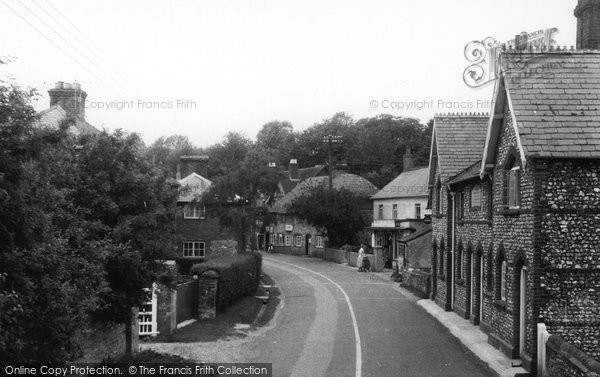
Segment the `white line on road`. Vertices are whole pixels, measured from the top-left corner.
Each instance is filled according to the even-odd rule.
[[[322,274],[312,270],[289,263],[268,258],[264,258],[264,260],[273,263],[277,264],[278,263],[288,265],[311,273],[321,277],[332,283],[334,285],[341,291],[345,298],[352,319],[354,331],[355,338],[356,358],[356,366],[355,377],[362,377],[362,353],[360,336],[357,322],[353,307],[350,301],[349,297],[342,287],[337,283],[328,277]]]

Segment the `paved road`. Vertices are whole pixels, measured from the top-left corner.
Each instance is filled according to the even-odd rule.
[[[311,377],[381,377],[390,376],[396,377],[441,376],[472,377],[492,376],[462,346],[448,331],[416,304],[414,296],[382,278],[341,265],[324,262],[318,259],[272,254],[264,256],[264,271],[275,280],[282,292],[282,308],[275,320],[275,326],[253,342],[253,362],[273,362],[274,376]]]

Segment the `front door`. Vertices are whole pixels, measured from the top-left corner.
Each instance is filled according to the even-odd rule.
[[[309,255],[311,242],[311,236],[310,234],[306,234],[305,239],[305,255]]]
[[[527,296],[527,270],[524,265],[521,270],[520,279],[520,305],[519,328],[519,346],[520,354],[522,357],[525,353],[526,335],[526,318]]]

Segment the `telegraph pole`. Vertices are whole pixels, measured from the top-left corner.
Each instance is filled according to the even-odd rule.
[[[328,145],[329,161],[329,190],[333,192],[333,155],[332,150],[333,144],[340,144],[343,138],[342,136],[334,135],[329,134],[323,137],[323,142]]]

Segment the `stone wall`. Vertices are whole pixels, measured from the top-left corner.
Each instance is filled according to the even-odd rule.
[[[600,362],[591,357],[558,336],[552,334],[546,344],[546,363],[547,377],[595,377],[600,376]]]
[[[404,269],[401,271],[402,277],[402,281],[401,285],[409,288],[417,293],[420,297],[425,298],[430,297],[431,291],[431,274],[427,272],[417,270],[409,269]]]
[[[136,354],[139,350],[139,333],[138,312],[136,307],[131,314],[131,322],[126,324],[104,323],[98,323],[93,325],[88,329],[79,333],[75,337],[75,341],[81,349],[82,356],[74,362],[78,363],[98,363],[110,360],[114,361],[119,359],[126,354]]]
[[[546,323],[551,334],[557,334],[583,351],[596,358],[600,358],[600,251],[597,247],[600,243],[600,164],[596,161],[541,161],[545,168],[545,179],[542,183],[540,205],[543,209],[544,214],[541,218],[541,236],[542,263],[544,270],[540,279],[546,299],[541,303],[540,319]]]
[[[406,246],[407,266],[418,269],[427,268],[431,269],[432,247],[432,232],[428,232],[413,240],[407,242]]]
[[[520,173],[520,206],[518,210],[508,210],[505,205],[505,183],[506,165],[512,155],[516,159],[515,164],[520,165],[522,161],[516,136],[512,122],[512,116],[507,105],[504,111],[504,118],[499,140],[493,173],[493,243],[492,270],[493,274],[492,297],[488,302],[493,305],[486,310],[490,315],[491,334],[492,344],[504,351],[509,356],[518,358],[520,298],[520,265],[517,257],[527,266],[532,267],[534,260],[534,247],[533,243],[534,225],[533,207],[534,203],[534,173],[529,160],[526,166],[521,166]],[[526,354],[535,355],[535,325],[537,321],[534,314],[533,305],[533,300],[527,300],[526,319],[527,323]],[[500,257],[503,252],[507,265],[506,300],[500,300],[499,274],[501,262]],[[529,298],[534,296],[533,270],[526,289]]]
[[[348,263],[348,254],[349,253],[344,250],[343,250],[328,248],[324,249],[323,259],[327,261],[329,261],[341,264],[346,263]]]

